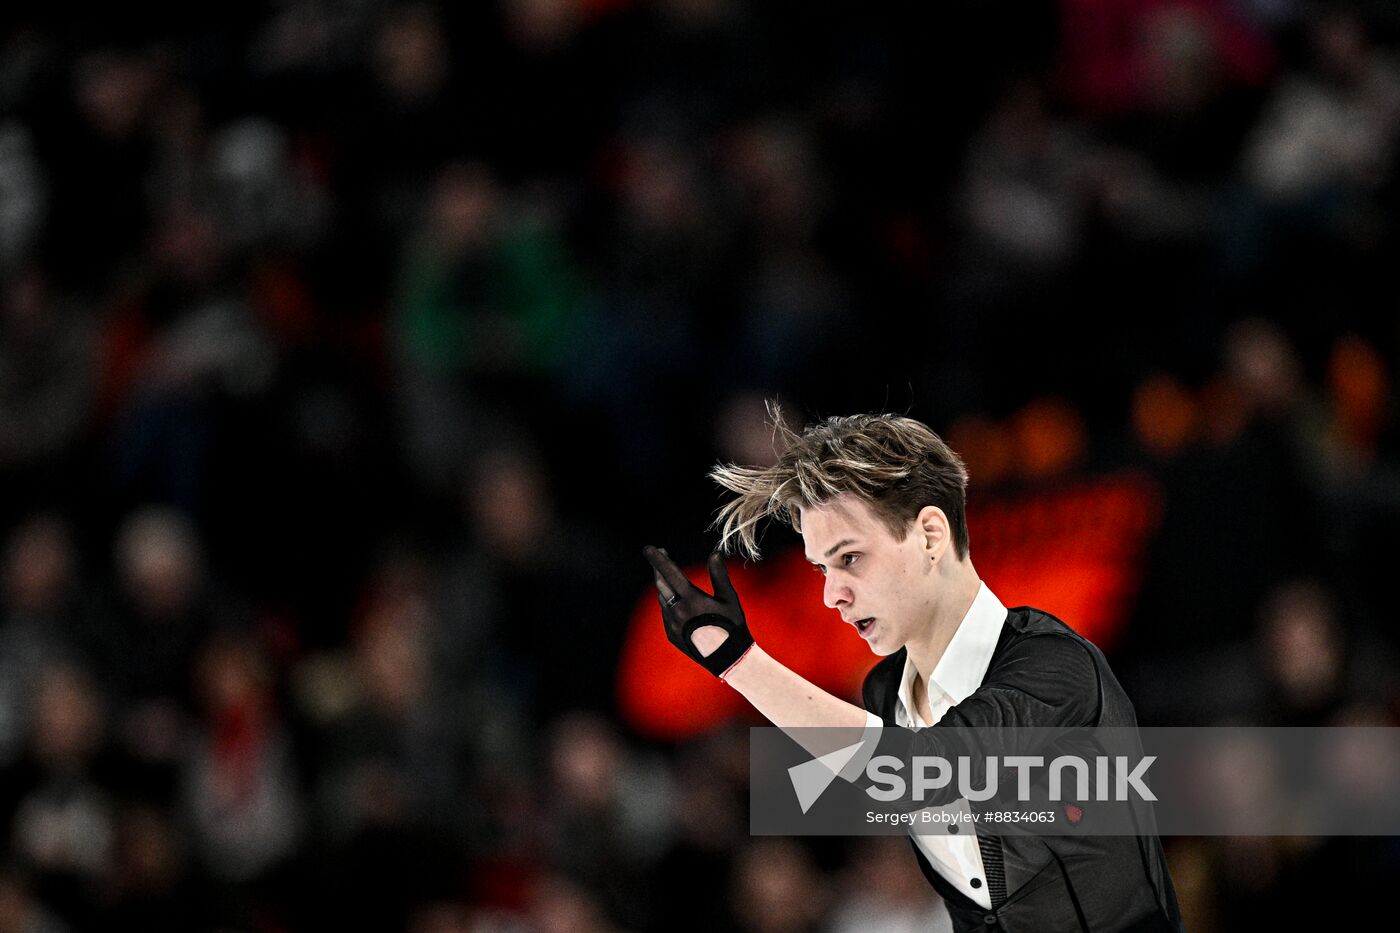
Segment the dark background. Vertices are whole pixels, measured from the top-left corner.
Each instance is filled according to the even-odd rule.
[[[1115,557],[1124,595],[1111,619],[1111,659],[1147,724],[1396,722],[1396,621],[1389,597],[1400,521],[1397,412],[1400,117],[1400,7],[1282,0],[1088,0],[850,4],[706,0],[518,0],[450,5],[294,1],[194,6],[180,14],[37,3],[6,8],[0,51],[0,930],[905,930],[937,913],[905,842],[749,838],[744,717],[715,716],[685,735],[661,734],[619,696],[619,657],[650,580],[639,547],[651,541],[692,562],[713,546],[711,464],[771,459],[761,399],[777,395],[798,418],[892,409],[926,420],[968,458],[973,556],[981,516],[1132,474],[1159,507],[1146,538]],[[1166,839],[1190,930],[1299,927],[1400,877],[1400,852],[1390,840]],[[1074,555],[1053,536],[1036,536],[1046,561]],[[794,539],[776,528],[764,545],[779,552]]]

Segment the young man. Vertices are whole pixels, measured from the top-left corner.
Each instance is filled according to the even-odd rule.
[[[965,510],[966,470],[960,458],[927,426],[906,416],[872,415],[830,418],[798,434],[785,424],[779,406],[770,403],[776,437],[785,448],[776,464],[766,468],[718,466],[710,476],[737,496],[719,511],[720,549],[708,559],[714,596],[694,587],[663,550],[648,546],[643,552],[654,570],[667,636],[679,649],[745,696],[759,712],[780,728],[821,727],[930,729],[920,739],[933,743],[946,727],[1137,727],[1133,708],[1098,649],[1055,617],[1030,607],[1006,608],[980,579],[972,562]],[[921,870],[945,900],[957,931],[1180,931],[1184,927],[1157,836],[994,835],[953,825],[953,831],[910,833]],[[754,644],[721,554],[733,550],[758,558],[756,528],[769,516],[790,523],[802,536],[807,558],[825,578],[823,599],[882,659],[865,677],[862,709],[815,687]]]

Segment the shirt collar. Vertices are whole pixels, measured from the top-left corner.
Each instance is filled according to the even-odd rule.
[[[977,593],[930,677],[929,693],[931,706],[936,690],[951,697],[954,703],[960,703],[981,686],[1009,611],[982,581]],[[913,722],[912,686],[918,670],[907,653],[898,696],[906,712]]]

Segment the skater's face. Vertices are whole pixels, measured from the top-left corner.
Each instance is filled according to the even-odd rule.
[[[910,521],[903,539],[897,539],[864,500],[845,494],[820,507],[803,507],[800,517],[806,557],[824,577],[823,603],[839,612],[877,656],[892,654],[931,624],[940,589],[935,559],[951,549],[951,537],[943,511],[929,505]]]

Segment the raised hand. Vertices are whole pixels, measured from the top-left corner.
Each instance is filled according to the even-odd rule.
[[[708,566],[714,594],[708,594],[690,582],[663,549],[647,545],[642,553],[654,571],[659,603],[668,640],[689,657],[722,679],[731,667],[740,660],[753,643],[738,596],[730,581],[722,555],[717,552],[709,555]],[[726,632],[726,639],[708,655],[692,639],[697,630],[708,626],[714,626]]]

